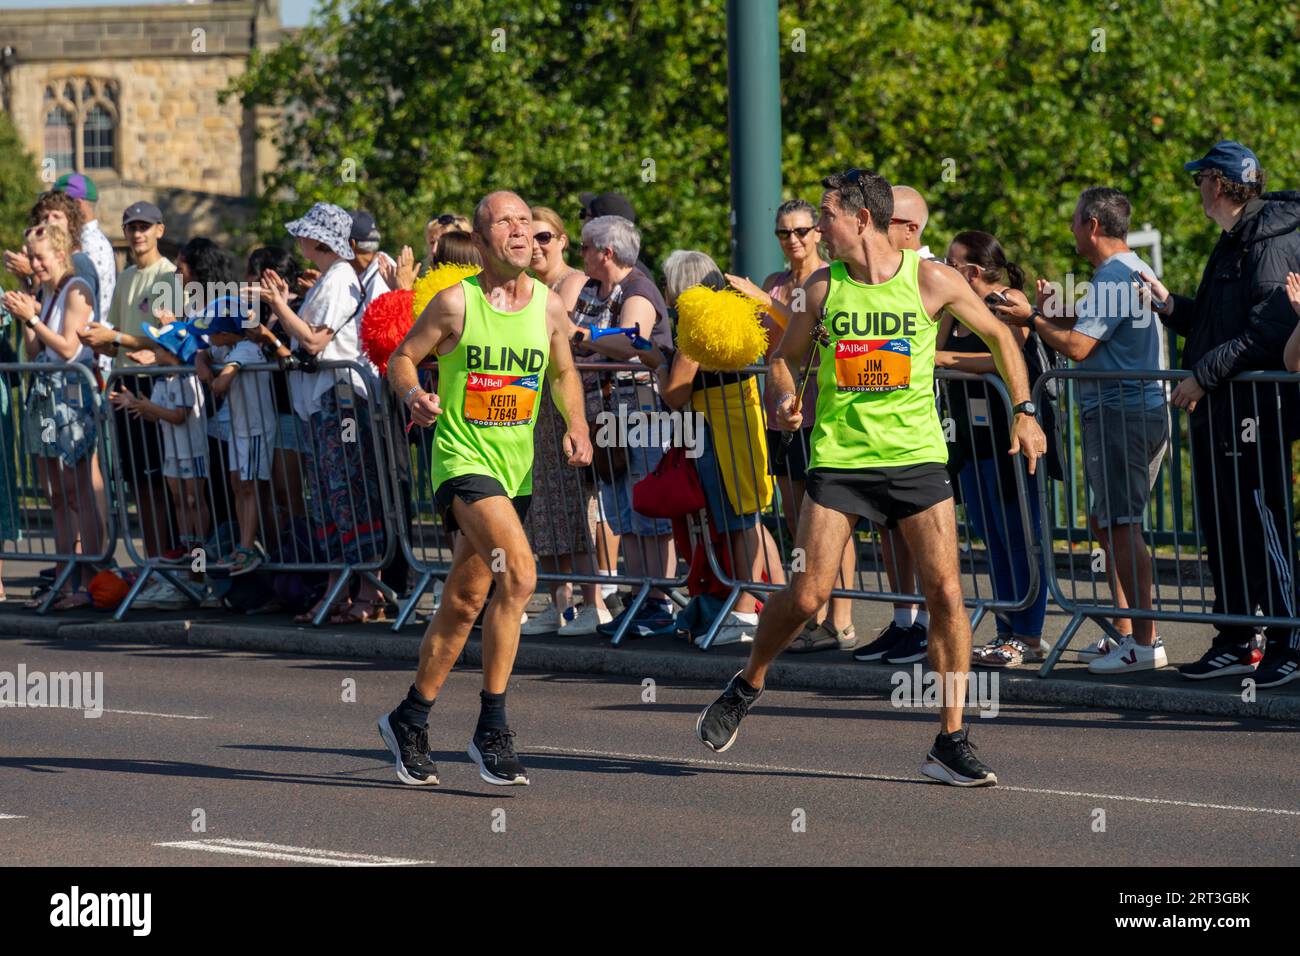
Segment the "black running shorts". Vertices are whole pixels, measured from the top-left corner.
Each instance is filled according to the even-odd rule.
[[[487,475],[469,474],[447,479],[435,491],[435,502],[448,533],[460,530],[453,514],[452,503],[455,498],[459,498],[467,505],[489,497],[505,497],[510,500],[521,522],[525,520],[531,501],[531,494],[511,498],[497,479]]]
[[[911,466],[857,469],[814,468],[808,471],[806,491],[818,505],[843,513],[861,516],[886,527],[895,527],[900,520],[919,513],[953,496],[951,481],[945,463],[924,463]]]

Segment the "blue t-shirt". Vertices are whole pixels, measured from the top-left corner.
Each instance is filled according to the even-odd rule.
[[[1117,254],[1104,261],[1093,275],[1090,288],[1076,306],[1075,331],[1099,342],[1088,357],[1075,363],[1075,367],[1097,371],[1126,370],[1156,371],[1161,368],[1161,339],[1158,320],[1150,310],[1142,313],[1131,274],[1138,270],[1154,276],[1154,270],[1132,251]],[[1160,380],[1112,380],[1103,382],[1079,380],[1077,393],[1082,411],[1091,410],[1103,401],[1109,406],[1121,405],[1131,408],[1155,408],[1165,404],[1165,390]]]

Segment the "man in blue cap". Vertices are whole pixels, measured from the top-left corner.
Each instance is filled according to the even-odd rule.
[[[1288,272],[1300,270],[1300,192],[1264,193],[1265,173],[1253,151],[1236,141],[1221,141],[1202,158],[1184,164],[1199,191],[1203,212],[1223,230],[1210,256],[1194,299],[1172,294],[1147,275],[1155,310],[1167,327],[1185,338],[1181,364],[1194,375],[1178,383],[1170,402],[1189,411],[1196,499],[1215,595],[1215,613],[1253,616],[1257,608],[1269,617],[1296,617],[1300,610],[1295,574],[1295,544],[1290,522],[1292,475],[1290,450],[1300,424],[1300,398],[1294,385],[1229,381],[1244,371],[1284,371],[1283,350],[1296,321],[1284,291]],[[1180,666],[1180,673],[1191,680],[1248,673],[1259,688],[1280,686],[1300,676],[1300,632],[1292,628],[1266,627],[1262,639],[1253,625],[1221,625],[1211,647],[1199,661]]]

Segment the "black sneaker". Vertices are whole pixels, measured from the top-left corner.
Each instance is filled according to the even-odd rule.
[[[1254,675],[1256,686],[1262,688],[1278,687],[1300,678],[1300,656],[1286,648],[1270,649],[1265,654]]]
[[[974,745],[969,742],[967,730],[963,729],[949,734],[939,733],[922,769],[923,774],[942,783],[963,787],[994,786],[997,782],[996,775],[973,755]]]
[[[881,630],[876,639],[865,645],[854,650],[852,656],[855,661],[868,662],[881,660],[889,653],[906,637],[911,625],[907,627],[900,626],[896,622],[892,622]]]
[[[762,687],[751,696],[739,687],[740,675],[739,671],[729,682],[722,695],[701,713],[696,725],[696,735],[705,745],[715,752],[721,753],[730,748],[738,735],[739,724],[750,708],[762,696]]]
[[[437,769],[429,751],[427,727],[418,727],[400,722],[393,714],[385,714],[378,719],[378,727],[382,740],[395,757],[397,778],[403,783],[417,786],[438,784]]]
[[[893,649],[883,654],[881,659],[886,663],[893,664],[906,664],[925,660],[927,656],[928,638],[928,631],[923,625],[914,624],[905,629],[904,635]]]
[[[1253,674],[1264,657],[1263,642],[1262,637],[1258,637],[1248,643],[1239,645],[1212,645],[1198,661],[1178,666],[1178,671],[1185,678],[1196,680],[1243,674]]]
[[[514,733],[508,730],[490,729],[481,734],[476,732],[467,749],[468,754],[478,765],[481,778],[488,783],[501,786],[520,785],[529,785],[527,774],[515,752],[513,744]]]

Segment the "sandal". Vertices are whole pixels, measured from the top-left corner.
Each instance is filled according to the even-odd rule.
[[[93,597],[88,590],[82,590],[64,592],[62,596],[52,604],[50,609],[56,611],[65,611],[85,608],[94,609]]]
[[[308,611],[298,614],[293,617],[293,622],[297,624],[309,625],[313,623],[317,615],[321,609],[321,602],[319,602]],[[332,621],[333,617],[339,614],[341,610],[350,606],[350,600],[345,598],[344,600],[336,603],[331,611],[327,615],[326,619]]]
[[[836,633],[833,629],[833,625],[817,624],[810,622],[788,647],[786,652],[794,654],[803,654],[835,649],[851,649],[856,643],[856,635],[852,626]]]
[[[265,555],[257,545],[250,547],[238,547],[233,554],[229,566],[229,575],[233,577],[249,573],[257,569],[265,559]]]
[[[46,583],[33,591],[29,599],[23,602],[23,608],[27,610],[37,610],[43,605],[51,589],[50,585]]]
[[[369,602],[358,602],[353,604],[345,610],[339,610],[330,616],[329,623],[336,625],[347,625],[384,621],[387,607],[387,602],[382,596]]]
[[[1019,638],[1012,638],[995,637],[992,641],[972,652],[972,664],[976,666],[1003,668],[1018,666],[1028,662],[1034,663],[1044,660],[1050,645],[1040,640],[1039,646],[1033,646]]]

